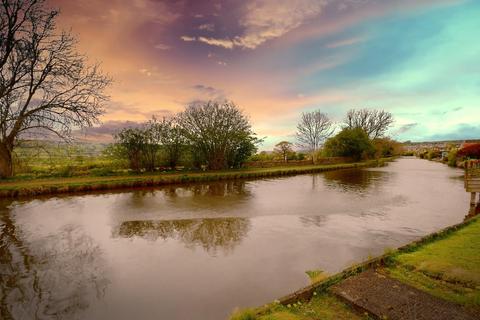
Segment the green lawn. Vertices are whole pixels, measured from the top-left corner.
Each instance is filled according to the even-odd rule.
[[[308,303],[298,303],[286,306],[276,303],[269,305],[267,311],[257,316],[254,310],[246,310],[235,313],[231,316],[230,320],[304,320],[319,319],[326,320],[369,319],[369,317],[365,315],[360,315],[353,311],[350,307],[333,296],[325,293],[323,294],[314,296]]]
[[[401,281],[416,287],[438,297],[471,307],[480,307],[480,218],[476,217],[471,223],[457,231],[451,233],[444,238],[422,246],[410,253],[402,253],[393,257],[393,265],[384,271]]]

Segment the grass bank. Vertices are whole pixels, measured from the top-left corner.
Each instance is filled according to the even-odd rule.
[[[472,222],[460,230],[447,234],[444,238],[417,248],[409,252],[393,254],[390,266],[384,269],[387,274],[401,281],[440,298],[454,302],[468,307],[480,309],[480,218],[475,218]]]
[[[165,173],[107,176],[103,177],[93,176],[89,176],[62,178],[47,178],[26,180],[20,179],[5,180],[0,182],[0,198],[10,198],[41,195],[108,190],[131,188],[138,188],[192,182],[203,182],[236,179],[249,179],[312,173],[334,170],[352,168],[369,167],[381,165],[389,159],[380,159],[361,162],[330,165],[319,165],[288,167],[258,168],[234,170],[202,172]]]
[[[255,310],[249,310],[237,311],[231,316],[230,320],[309,320],[313,319],[332,320],[352,320],[371,319],[366,315],[359,315],[347,305],[338,299],[327,293],[316,295],[307,303],[298,302],[291,304],[285,306],[278,302],[274,302],[268,306],[268,310],[259,315]]]
[[[351,267],[339,273],[322,280],[262,307],[235,312],[229,320],[295,320],[318,319],[369,319],[368,315],[360,314],[329,293],[329,287],[370,268],[375,268],[403,282],[433,295],[465,306],[480,311],[480,243],[480,215],[463,223],[452,226],[380,256]]]

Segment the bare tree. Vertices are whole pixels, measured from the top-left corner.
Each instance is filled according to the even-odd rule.
[[[306,113],[302,113],[301,119],[297,127],[297,134],[296,134],[299,146],[308,149],[312,154],[312,159],[315,164],[317,158],[317,153],[320,147],[327,138],[331,136],[334,131],[333,122],[329,119],[327,115],[318,110]]]
[[[353,110],[348,111],[345,121],[345,126],[350,129],[358,128],[362,128],[366,132],[370,139],[374,139],[382,137],[394,121],[391,113],[384,110],[366,109],[361,109],[357,110],[351,109]]]
[[[0,177],[7,177],[13,175],[12,160],[12,151],[19,137],[27,135],[46,136],[50,133],[63,139],[69,139],[73,128],[80,128],[94,124],[103,111],[102,105],[108,98],[103,91],[111,81],[108,77],[102,74],[97,65],[87,65],[86,57],[77,53],[75,49],[76,41],[68,32],[57,32],[55,21],[59,11],[47,8],[45,0],[0,0]]]
[[[288,158],[288,154],[292,153],[293,151],[293,144],[290,142],[286,141],[282,141],[278,143],[275,146],[274,152],[280,154],[285,162],[287,162]]]

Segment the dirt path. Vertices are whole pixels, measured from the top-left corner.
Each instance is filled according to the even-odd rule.
[[[352,277],[332,287],[331,291],[337,296],[353,306],[358,310],[365,311],[381,319],[402,320],[467,320],[480,319],[480,314],[474,314],[466,310],[461,306],[448,301],[437,298],[427,293],[388,277],[374,270],[369,270]]]

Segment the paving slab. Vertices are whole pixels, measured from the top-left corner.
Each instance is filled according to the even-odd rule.
[[[478,314],[466,309],[459,305],[433,296],[382,274],[374,270],[369,270],[349,278],[334,286],[330,289],[335,295],[344,300],[358,310],[365,311],[380,319],[401,320],[469,320],[480,319],[480,311]]]

